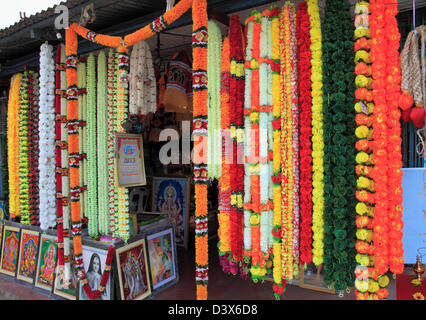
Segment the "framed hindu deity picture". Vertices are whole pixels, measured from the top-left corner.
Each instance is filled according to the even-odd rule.
[[[313,263],[308,263],[305,269],[301,267],[300,276],[300,287],[303,288],[312,290],[326,293],[335,294],[335,290],[333,286],[329,287],[325,284],[323,279],[324,277],[324,272],[323,263],[317,266]]]
[[[68,287],[64,286],[64,281],[60,276],[56,276],[54,281],[54,285],[53,292],[56,295],[68,300],[77,300],[78,290],[77,272],[74,266],[75,264],[74,259],[72,258],[74,254],[73,249],[73,245],[71,241],[70,246],[69,258],[71,256],[70,263],[70,270],[68,271],[70,276],[69,283]]]
[[[144,163],[142,135],[134,134],[117,133],[115,139],[115,157],[117,172],[117,182],[118,186],[122,187],[141,186],[146,185],[146,179]]]
[[[55,272],[57,259],[58,246],[57,245],[57,237],[52,235],[42,234],[40,238],[40,246],[37,265],[36,271],[35,286],[46,290],[51,291],[53,287],[54,283]]]
[[[180,176],[154,176],[152,184],[152,212],[159,212],[166,215],[170,221],[174,226],[175,237],[177,246],[182,246],[187,248],[188,244],[189,217],[190,195],[190,177]]]
[[[21,229],[21,234],[18,264],[17,273],[17,279],[33,284],[36,270],[38,251],[39,251],[39,232],[34,230]]]
[[[20,232],[20,228],[5,224],[3,228],[2,248],[1,253],[0,272],[11,276],[15,277],[18,265],[19,251]]]
[[[151,234],[146,236],[148,250],[149,266],[153,291],[165,287],[169,284],[175,283],[177,278],[177,271],[176,250],[174,236],[173,227],[168,228],[168,229]]]
[[[88,283],[92,291],[96,291],[101,283],[102,276],[105,269],[108,252],[108,249],[92,247],[93,246],[83,245],[83,263],[84,269]],[[106,283],[104,292],[96,300],[113,300],[113,296],[112,273],[110,272],[109,278]],[[91,300],[87,295],[80,282],[78,290],[79,296],[78,294],[79,300]]]
[[[151,288],[147,257],[147,251],[145,239],[141,239],[127,245],[116,249],[116,257],[119,287],[121,300],[142,300],[151,295]]]

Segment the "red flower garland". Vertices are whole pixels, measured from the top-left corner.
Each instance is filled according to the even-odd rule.
[[[238,157],[243,155],[241,148],[244,141],[237,141],[237,130],[242,130],[244,122],[244,98],[245,84],[244,75],[238,75],[232,72],[232,61],[244,65],[244,38],[239,17],[238,15],[232,15],[229,28],[229,37],[231,49],[231,68],[230,91],[230,109],[231,133],[236,132],[232,138],[232,145],[233,159],[230,167],[231,181],[231,197],[241,197],[244,189],[244,165],[242,160]],[[238,204],[231,206],[231,248],[232,258],[238,262],[242,260],[243,256],[243,212],[242,201],[237,201]]]
[[[299,137],[300,143],[300,239],[300,263],[310,263],[312,260],[312,145],[311,141],[312,133],[311,121],[312,117],[311,102],[311,90],[312,86],[311,75],[311,53],[310,48],[311,44],[310,33],[310,17],[307,8],[307,3],[304,1],[297,6],[297,31],[296,36],[297,38],[298,76],[300,119]]]

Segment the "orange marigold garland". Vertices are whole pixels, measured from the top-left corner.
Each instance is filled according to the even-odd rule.
[[[195,240],[196,252],[195,256],[196,266],[196,282],[197,300],[207,300],[208,270],[208,236],[207,181],[208,177],[206,164],[207,148],[207,46],[207,26],[208,22],[207,13],[207,4],[206,0],[194,0],[192,9],[193,23],[193,35],[192,39],[193,57],[193,123],[194,145],[194,172],[195,194]]]

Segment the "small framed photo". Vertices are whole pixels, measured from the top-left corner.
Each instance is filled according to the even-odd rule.
[[[72,257],[74,256],[73,249],[73,245],[71,240],[70,244],[70,250],[69,255],[70,259],[69,270],[68,270],[70,277],[70,284],[68,288],[64,288],[63,283],[63,279],[56,273],[54,284],[53,293],[56,295],[68,300],[77,300],[78,291],[78,283],[77,279],[78,277],[74,259]]]
[[[141,239],[127,245],[116,249],[116,257],[119,287],[121,300],[143,300],[151,295],[151,288],[147,257],[147,249],[145,239]]]
[[[188,244],[189,220],[190,194],[190,177],[184,176],[154,176],[152,184],[152,212],[159,212],[167,216],[169,220],[174,226],[175,237],[177,246],[182,246],[187,248]]]
[[[20,233],[20,228],[6,224],[5,224],[3,228],[3,233],[2,246],[0,268],[0,272],[5,274],[11,276],[15,277],[18,265]]]
[[[323,263],[317,266],[313,263],[309,263],[305,269],[301,267],[300,276],[300,287],[303,288],[312,290],[326,293],[335,294],[335,290],[333,286],[329,287],[325,284],[323,279],[324,277]]]
[[[54,284],[55,272],[57,260],[58,247],[57,240],[56,236],[46,234],[42,234],[40,238],[40,246],[38,259],[36,271],[35,286],[42,289],[50,291],[52,290]]]
[[[19,254],[18,266],[17,273],[17,279],[33,284],[35,276],[36,270],[37,260],[39,248],[39,232],[34,230],[21,229],[21,236]]]
[[[176,251],[173,227],[169,227],[168,229],[151,234],[146,237],[147,241],[149,261],[151,279],[153,291],[156,292],[167,287],[177,282],[177,264]]]
[[[105,269],[108,252],[108,249],[92,247],[93,246],[83,245],[83,263],[84,269],[88,283],[90,287],[93,291],[97,290],[101,282],[102,276]],[[113,300],[113,289],[112,272],[110,272],[109,278],[106,284],[104,292],[101,294],[97,300]],[[78,293],[79,300],[91,300],[87,295],[80,282]]]

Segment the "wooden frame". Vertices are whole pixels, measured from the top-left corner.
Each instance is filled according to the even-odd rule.
[[[92,282],[90,279],[91,275],[89,270],[92,260],[96,255],[100,261],[100,267],[99,265],[100,274],[98,271],[99,279],[99,284],[103,273],[105,269],[105,265],[108,253],[108,246],[101,244],[95,244],[94,246],[92,242],[86,242],[83,245],[83,260],[84,268],[89,285],[90,286]],[[105,287],[105,291],[97,300],[114,300],[113,272],[111,270],[109,277],[109,279]],[[77,287],[78,300],[92,300],[87,297],[80,282]],[[93,291],[99,288],[91,288]]]
[[[118,277],[118,282],[121,300],[143,300],[151,295],[151,286],[148,265],[146,240],[143,238],[130,244],[116,249],[116,261]],[[141,291],[131,292],[134,290],[139,290],[133,288],[125,292],[125,286],[129,287],[129,282],[143,287]],[[132,275],[136,274],[139,279],[127,278],[128,274],[127,271],[132,272]],[[132,259],[130,263],[126,259]],[[124,259],[125,263],[123,265]]]
[[[174,230],[173,226],[169,221],[161,222],[149,229],[145,230],[146,234],[146,239],[148,254],[149,269],[150,273],[153,294],[156,294],[164,290],[178,282],[179,278],[177,259],[177,253]],[[165,279],[157,280],[153,273],[154,273],[159,266],[158,263],[154,263],[154,259],[158,257],[155,253],[156,248],[161,248],[164,257],[164,247],[163,243],[158,247],[152,246],[153,240],[169,235],[170,249],[167,249],[172,261],[170,262],[169,269],[171,269],[171,275]]]
[[[115,158],[117,174],[117,185],[121,187],[125,187],[142,186],[146,185],[146,178],[144,162],[142,135],[121,133],[116,133],[115,138]],[[124,147],[128,152],[126,158],[120,158],[121,150],[123,144],[122,141],[126,139],[133,142],[132,143],[130,148]],[[125,178],[131,181],[127,182],[123,176],[131,176],[135,178]],[[123,153],[126,152],[123,148]],[[126,170],[123,168],[126,167]]]
[[[5,274],[11,276],[15,277],[18,266],[19,251],[20,235],[20,228],[9,224],[5,223],[3,227],[2,234],[1,260],[0,261],[0,272]],[[11,240],[13,245],[16,245],[15,251],[10,252],[12,260],[12,264],[14,264],[14,271],[10,270],[13,268],[4,268],[5,252],[5,244],[6,240],[5,235],[8,230],[16,236],[11,238]],[[13,262],[14,259],[17,262]],[[9,256],[8,259],[9,261]]]
[[[57,237],[52,235],[46,234],[42,234],[40,237],[39,251],[36,272],[35,283],[35,287],[37,287],[45,290],[52,291],[54,284],[57,259],[57,254],[58,250],[57,245]],[[53,259],[55,264],[48,266],[48,270],[44,273],[45,267],[41,275],[41,263],[43,263],[46,255],[50,260],[49,262],[51,265],[52,261],[50,255],[51,245],[53,245],[54,255]],[[50,243],[47,248],[48,252],[43,252],[43,246],[46,241]],[[47,279],[44,278],[47,277]],[[49,278],[52,277],[52,279]]]
[[[323,277],[321,273],[322,270],[323,272],[323,266],[321,265],[320,264],[321,268],[319,272],[318,269],[313,263],[309,263],[305,271],[303,267],[300,270],[300,287],[303,288],[321,292],[326,293],[335,294],[335,290],[333,284],[330,289],[327,287],[323,281]],[[310,278],[308,281],[310,282],[305,282],[307,281],[306,274],[312,273],[312,271],[316,271],[316,275],[315,279],[311,280]]]
[[[175,237],[177,246],[183,246],[186,250],[188,246],[189,220],[190,200],[191,183],[190,176],[176,175],[159,175],[152,178],[152,199],[151,203],[153,212],[159,212],[163,214],[166,213],[170,221],[175,224]],[[180,191],[185,202],[184,210],[180,213],[178,213],[178,216],[182,216],[182,223],[176,222],[176,218],[171,217],[169,212],[158,207],[157,190],[157,184],[156,180],[165,180],[176,181],[170,183],[174,184],[178,183],[181,187],[181,183],[179,181],[185,180],[186,187]],[[174,205],[179,206],[175,201]],[[162,188],[166,189],[165,184]],[[165,193],[165,190],[162,191]],[[164,202],[161,204],[164,205]],[[177,197],[175,194],[175,198]]]
[[[35,277],[39,251],[40,243],[40,232],[33,230],[25,229],[21,229],[21,233],[19,251],[19,255],[17,271],[17,276],[16,274],[17,279],[24,281],[33,285]],[[21,270],[21,267],[25,268],[25,261],[26,257],[23,256],[28,252],[27,250],[34,249],[34,246],[36,251],[32,253],[28,260],[26,261],[28,265],[29,264],[34,263],[34,270]],[[33,240],[33,245],[29,242],[25,244],[24,241],[26,241],[26,235],[28,235],[29,240]],[[30,272],[30,274],[27,273]]]

